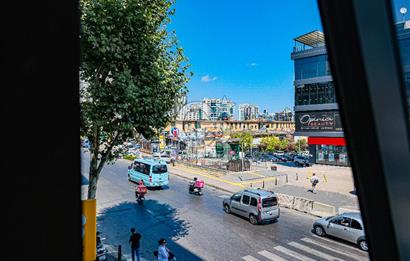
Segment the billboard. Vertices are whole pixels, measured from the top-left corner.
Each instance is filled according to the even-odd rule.
[[[304,112],[295,112],[295,125],[296,131],[303,132],[331,131],[343,131],[341,122],[340,117],[339,111],[308,111]]]

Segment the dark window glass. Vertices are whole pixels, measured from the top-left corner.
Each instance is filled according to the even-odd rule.
[[[350,226],[350,220],[352,219],[345,217],[338,217],[334,219],[331,222],[335,224],[337,224],[343,226]]]
[[[243,195],[242,199],[242,203],[248,205],[250,201],[250,197],[246,195]]]
[[[266,198],[262,200],[262,206],[263,208],[272,207],[277,205],[277,198],[275,197],[269,197],[271,198]]]
[[[143,174],[149,175],[150,169],[151,166],[148,164],[143,163],[139,162],[135,162],[134,165],[134,170]]]
[[[233,201],[240,202],[241,196],[241,194],[236,194],[231,197],[231,198]]]
[[[250,203],[251,206],[255,206],[256,207],[257,206],[257,202],[256,198],[253,198],[252,196]]]
[[[320,56],[316,56],[305,58],[295,60],[295,78],[296,80],[312,78],[330,75],[329,64],[328,66],[327,59],[327,55],[318,55]]]
[[[159,174],[166,173],[167,171],[167,166],[165,165],[157,165],[153,167],[153,171],[151,171],[155,174]]]
[[[301,86],[297,86],[295,92],[295,105],[323,104],[330,103],[335,103],[336,101],[334,86],[332,82],[327,82],[323,83],[307,84]]]
[[[354,219],[352,219],[351,222],[351,227],[355,229],[362,230],[362,227],[360,223]]]

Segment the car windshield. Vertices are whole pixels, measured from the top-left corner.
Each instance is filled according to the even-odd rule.
[[[159,174],[166,173],[167,171],[167,166],[165,165],[155,165],[153,168],[152,172],[155,174]]]
[[[263,208],[272,207],[277,205],[277,198],[275,197],[270,197],[268,198],[264,198],[262,201],[262,206]]]

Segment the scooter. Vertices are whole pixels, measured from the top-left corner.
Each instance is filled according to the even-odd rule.
[[[194,185],[196,184],[190,184],[189,187],[189,193],[192,194],[198,195],[201,196],[203,195],[202,190],[203,189]]]
[[[145,197],[143,193],[141,193],[135,192],[137,202],[141,204],[145,201]]]
[[[104,240],[100,237],[100,233],[101,232],[97,231],[97,235],[96,246],[97,254],[96,259],[97,261],[101,261],[106,260],[106,255],[108,251],[107,250],[103,244],[102,240]]]

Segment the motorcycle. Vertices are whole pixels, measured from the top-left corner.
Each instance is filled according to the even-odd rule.
[[[97,231],[97,237],[96,244],[97,256],[96,260],[99,261],[107,260],[106,259],[106,255],[108,251],[107,250],[103,244],[102,240],[104,240],[100,237],[100,233],[101,232]]]
[[[204,186],[204,182],[199,180],[194,182],[193,182],[189,184],[189,193],[201,196],[203,195],[202,189]]]
[[[137,202],[142,204],[145,199],[145,193],[140,193],[136,191],[135,193],[136,197],[136,200]]]

